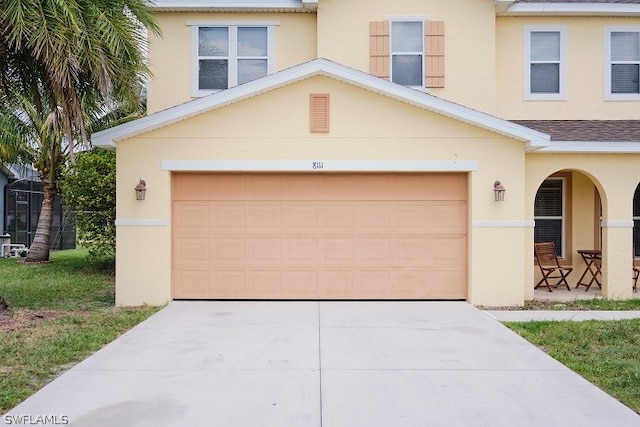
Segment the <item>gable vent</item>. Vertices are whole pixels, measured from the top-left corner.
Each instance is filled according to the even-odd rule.
[[[313,133],[329,133],[329,94],[310,94],[310,131]]]

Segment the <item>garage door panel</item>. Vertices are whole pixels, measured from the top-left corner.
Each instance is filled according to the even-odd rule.
[[[288,264],[311,264],[315,265],[319,263],[320,245],[319,240],[316,236],[310,237],[304,237],[301,236],[297,237],[290,237],[286,239],[286,249],[285,262]]]
[[[278,201],[283,200],[283,176],[276,174],[267,174],[263,175],[247,175],[245,188],[246,194],[246,200],[273,200]]]
[[[174,262],[184,264],[201,263],[207,266],[211,257],[210,248],[210,239],[207,237],[182,237],[175,237],[174,254]]]
[[[359,232],[368,231],[382,231],[389,232],[391,225],[391,207],[387,201],[383,204],[373,204],[369,203],[355,207],[356,226],[355,230]]]
[[[322,176],[319,185],[319,195],[318,199],[326,201],[333,200],[337,201],[342,200],[349,201],[353,201],[355,197],[355,181],[352,175],[340,175],[328,174]]]
[[[245,270],[235,269],[231,269],[215,268],[213,274],[215,278],[211,286],[211,294],[218,298],[246,298],[250,295],[247,289],[247,273]]]
[[[213,263],[214,265],[223,264],[237,264],[242,265],[247,262],[247,258],[246,239],[243,237],[225,237],[221,236],[214,239],[212,244],[214,248],[214,254]]]
[[[230,202],[222,203],[217,203],[211,202],[210,209],[213,213],[212,215],[213,219],[213,228],[218,231],[233,230],[241,230],[243,231],[246,226],[246,209],[245,204],[229,203]]]
[[[173,298],[344,299],[390,299],[467,298],[467,182],[465,174],[368,174],[174,174],[173,228]],[[457,193],[445,199],[436,199],[447,191]]]
[[[319,228],[319,207],[315,204],[299,204],[287,205],[283,207],[283,215],[286,229],[292,232],[295,232],[301,230],[315,230]]]
[[[429,277],[427,293],[430,295],[430,298],[443,299],[461,299],[466,298],[467,292],[467,280],[466,273],[458,270],[433,270],[429,272]]]
[[[247,244],[249,248],[249,256],[247,260],[248,263],[282,263],[282,239],[274,236],[275,237],[257,237],[249,239],[248,240]]]
[[[383,298],[390,298],[392,294],[391,278],[392,272],[387,269],[370,270],[362,269],[358,273],[357,287],[356,290],[357,294],[364,298],[378,299]]]
[[[467,206],[465,202],[459,201],[454,201],[450,202],[431,202],[427,205],[428,213],[427,223],[429,232],[438,233],[448,232],[449,233],[465,233],[467,228]]]
[[[211,185],[212,193],[208,199],[212,201],[220,201],[247,200],[246,181],[247,175],[243,174],[210,174]]]
[[[409,237],[405,238],[398,238],[393,241],[392,259],[393,265],[415,265],[413,264],[423,265],[427,259],[427,242],[426,238],[416,237]]]
[[[355,253],[355,243],[352,238],[332,237],[324,237],[322,240],[322,262],[330,265],[341,264],[354,265],[356,260]]]
[[[182,230],[209,230],[211,225],[210,214],[210,206],[208,202],[192,203],[194,202],[176,202],[174,205],[174,215],[176,227]]]
[[[352,270],[338,270],[325,268],[319,275],[322,285],[320,288],[320,298],[333,299],[345,299],[352,298],[356,293],[355,280],[356,282],[356,272]]]
[[[283,271],[279,270],[254,270],[250,272],[250,278],[247,285],[247,294],[259,298],[280,298],[282,294],[281,286],[283,277],[282,278]]]
[[[248,213],[248,226],[257,231],[265,230],[270,231],[282,229],[282,209],[280,204],[251,204],[247,207]]]
[[[174,269],[173,277],[174,279],[174,283],[178,283],[181,286],[173,292],[179,292],[182,298],[207,298],[211,295],[210,288],[210,273],[208,268],[200,269],[192,267],[187,270]]]
[[[284,277],[282,291],[291,298],[304,299],[314,299],[318,297],[318,270],[298,270],[288,270],[284,272]]]
[[[359,239],[357,243],[358,251],[358,260],[362,265],[371,264],[379,265],[381,264],[387,266],[390,264],[392,248],[391,247],[391,241],[389,238],[381,237],[365,237]]]
[[[328,204],[320,207],[321,226],[323,230],[330,231],[334,231],[338,230],[344,232],[350,232],[354,231],[355,225],[355,207],[351,204]]]

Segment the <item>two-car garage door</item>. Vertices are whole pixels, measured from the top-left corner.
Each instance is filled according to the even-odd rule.
[[[173,235],[172,273],[173,299],[467,299],[467,174],[273,174],[175,173],[172,177],[173,187],[172,231]]]

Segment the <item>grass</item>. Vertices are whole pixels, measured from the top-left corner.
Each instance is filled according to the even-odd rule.
[[[565,321],[505,322],[506,325],[529,341],[542,349],[550,355],[635,411],[640,414],[640,319],[613,321],[587,321],[575,322]]]
[[[611,311],[634,310],[640,310],[640,299],[616,300],[611,300],[603,298],[592,298],[594,299],[578,300],[562,302],[538,301],[526,301],[522,310],[598,310]]]
[[[114,308],[114,284],[113,263],[91,261],[86,258],[87,251],[80,249],[52,252],[51,263],[30,265],[19,262],[14,259],[0,259],[0,295],[9,303],[10,315],[0,315],[1,336],[0,345],[0,414],[4,413],[32,394],[60,373],[82,360],[157,311],[159,307]]]

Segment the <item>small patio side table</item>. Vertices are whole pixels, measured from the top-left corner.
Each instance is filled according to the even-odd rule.
[[[601,278],[602,258],[602,250],[578,250],[577,252],[581,255],[586,265],[585,270],[576,285],[576,289],[580,286],[586,286],[585,292],[589,290],[594,281],[601,289],[601,283],[598,277],[599,275]],[[586,282],[587,278],[590,281]],[[582,282],[584,278],[585,282]]]

